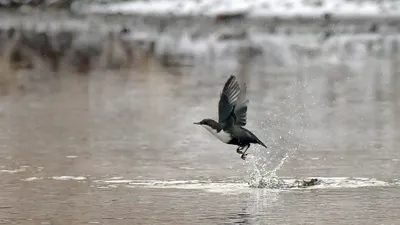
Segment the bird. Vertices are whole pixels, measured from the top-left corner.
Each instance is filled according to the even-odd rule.
[[[220,95],[218,106],[218,122],[212,119],[204,119],[199,122],[194,122],[194,124],[203,126],[204,128],[221,141],[227,144],[239,146],[237,147],[236,152],[241,155],[241,159],[245,160],[247,155],[246,153],[250,146],[250,144],[257,144],[262,146],[268,148],[258,137],[244,127],[247,123],[247,112],[249,100],[246,99],[246,91],[247,87],[244,83],[241,88],[234,74],[231,75],[226,82]]]

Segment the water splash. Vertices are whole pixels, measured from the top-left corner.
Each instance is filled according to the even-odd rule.
[[[290,187],[292,185],[287,183],[277,176],[277,173],[290,158],[292,156],[301,148],[306,149],[308,144],[307,137],[303,132],[307,126],[303,121],[299,112],[292,110],[293,114],[291,115],[287,115],[287,121],[279,121],[273,126],[269,127],[270,131],[268,135],[272,140],[268,150],[257,148],[256,151],[255,156],[249,158],[249,163],[251,164],[248,171],[248,183],[250,187],[255,188],[282,189]],[[295,127],[292,123],[293,119],[300,121],[300,126]],[[293,125],[291,129],[286,130],[289,125]],[[296,108],[292,106],[287,105],[287,107]],[[270,120],[268,123],[272,124]]]
[[[281,189],[282,189],[287,186],[285,182],[280,178],[276,175],[276,173],[284,164],[289,157],[289,153],[286,153],[285,155],[276,167],[269,171],[267,171],[267,164],[262,164],[260,165],[257,160],[253,160],[253,168],[250,173],[249,176],[248,183],[250,187],[257,188]]]

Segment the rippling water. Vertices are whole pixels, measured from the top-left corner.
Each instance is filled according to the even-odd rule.
[[[374,59],[359,66],[332,65],[324,63],[308,66],[275,70],[261,67],[262,63],[254,61],[240,79],[247,82],[250,102],[248,114],[248,128],[268,145],[268,149],[251,146],[247,161],[241,160],[234,147],[222,144],[204,129],[192,124],[200,119],[217,116],[217,101],[223,84],[230,74],[241,70],[234,64],[224,64],[214,67],[199,66],[177,72],[166,72],[155,67],[146,72],[93,72],[89,77],[62,73],[58,79],[27,80],[25,91],[17,91],[0,98],[0,117],[0,223],[9,224],[276,224],[398,224],[400,207],[399,199],[400,143],[399,85],[394,67]],[[323,181],[319,185],[308,188],[252,188],[276,179],[291,185],[297,179],[306,179],[316,177]]]

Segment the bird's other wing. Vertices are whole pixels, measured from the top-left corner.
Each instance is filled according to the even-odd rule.
[[[235,76],[231,75],[225,84],[222,92],[220,95],[219,106],[218,104],[219,123],[223,123],[228,120],[231,115],[231,114],[234,109],[240,90],[240,88]]]
[[[241,89],[240,87],[240,93],[236,102],[233,114],[234,120],[235,125],[244,126],[246,125],[247,121],[247,111],[249,100],[248,101],[246,97],[247,85],[245,84],[244,83]]]

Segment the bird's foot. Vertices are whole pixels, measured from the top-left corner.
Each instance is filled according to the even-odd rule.
[[[243,155],[243,151],[241,150],[244,148],[239,148],[241,147],[237,148],[237,153]]]
[[[245,160],[248,154],[242,154],[241,157],[242,160]]]

